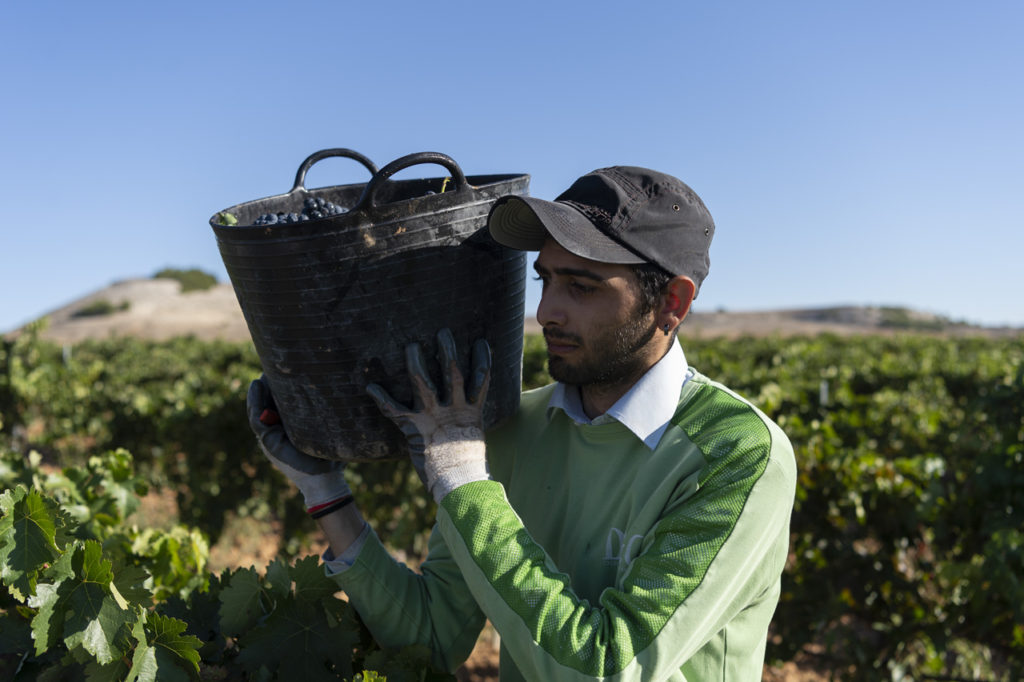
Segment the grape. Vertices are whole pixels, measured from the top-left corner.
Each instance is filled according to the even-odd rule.
[[[328,201],[321,197],[306,197],[301,213],[289,212],[266,213],[261,215],[254,221],[253,225],[269,225],[294,223],[323,218],[347,213],[348,209]]]

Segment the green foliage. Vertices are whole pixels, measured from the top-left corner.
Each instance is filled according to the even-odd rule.
[[[124,301],[116,305],[105,299],[98,299],[80,308],[73,313],[71,317],[88,317],[105,316],[115,312],[127,310],[130,306],[130,301]]]
[[[197,291],[206,290],[216,285],[217,281],[215,276],[199,269],[186,269],[166,268],[159,271],[153,275],[153,279],[172,279],[178,281],[181,285],[180,292],[185,293],[191,291]]]
[[[524,389],[531,389],[547,385],[552,381],[547,369],[546,344],[542,335],[538,334],[527,334],[524,340],[524,352],[522,373]]]
[[[809,649],[841,679],[948,677],[995,679],[1024,679],[1024,504],[1024,340],[1020,339],[906,337],[682,339],[689,363],[754,401],[788,432],[798,457],[799,478],[790,555],[768,651],[770,660],[789,660]],[[243,658],[226,643],[240,641],[242,629],[258,622],[276,633],[289,609],[308,608],[300,597],[281,597],[284,565],[267,567],[266,577],[242,570],[219,577],[206,574],[204,538],[216,539],[229,512],[280,521],[290,558],[312,528],[293,492],[258,452],[245,416],[245,390],[261,370],[252,346],[180,339],[162,343],[127,340],[82,343],[66,359],[60,348],[26,335],[0,342],[0,431],[26,441],[66,469],[47,473],[0,458],[0,481],[13,490],[19,484],[46,491],[37,497],[5,497],[4,535],[19,539],[0,548],[0,574],[9,600],[55,590],[52,570],[105,572],[86,542],[100,543],[115,578],[111,583],[131,603],[140,588],[199,640],[203,665],[249,665],[244,674],[272,673],[276,662],[255,651]],[[405,461],[352,464],[348,472],[361,508],[385,539],[414,558],[422,556],[435,507]],[[131,512],[146,483],[176,490],[183,526],[160,533],[114,527]],[[121,641],[139,642],[137,619],[118,627],[100,600],[90,633],[75,650],[109,651]],[[0,617],[0,658],[22,651],[32,632],[21,614],[33,608],[21,603]],[[524,387],[547,384],[543,339],[530,335],[525,341]],[[352,654],[350,670],[387,673],[377,659]],[[230,628],[221,625],[221,594],[229,587]],[[54,547],[77,542],[73,560],[54,558]],[[121,446],[134,453],[138,475],[127,466]],[[304,646],[319,647],[315,633],[299,633]],[[295,591],[308,580],[293,577],[299,565],[287,570]],[[128,568],[151,577],[117,579]],[[274,607],[289,606],[271,621]],[[101,493],[87,492],[102,479]]]
[[[123,680],[274,679],[332,680],[353,679],[360,670],[363,679],[422,680],[452,680],[452,676],[431,670],[430,656],[419,648],[383,653],[374,643],[349,604],[336,597],[337,585],[325,575],[317,557],[311,555],[292,564],[275,559],[261,575],[252,568],[225,571],[218,576],[204,573],[204,565],[184,566],[166,559],[167,537],[125,525],[124,487],[140,490],[128,453],[120,451],[91,459],[88,468],[68,468],[56,475],[42,472],[37,455],[26,459],[4,449],[2,479],[6,489],[0,501],[0,678],[14,680],[55,679]],[[183,569],[196,577],[175,591],[155,589]],[[189,528],[184,537],[196,537],[197,531]]]
[[[41,679],[51,675],[93,679],[192,679],[199,673],[198,640],[183,633],[186,624],[168,619],[151,610],[155,586],[147,556],[107,545],[104,540],[132,535],[136,530],[124,527],[124,513],[137,502],[136,493],[146,488],[132,473],[130,456],[122,450],[90,459],[87,467],[46,474],[40,469],[38,454],[26,459],[6,450],[1,453],[0,477],[6,489],[0,497],[0,583],[5,589],[0,600],[0,632],[6,633],[0,655],[0,671],[5,679]]]
[[[852,669],[849,679],[877,679],[908,670],[921,674],[997,679],[1019,679],[1024,672],[1024,648],[1017,633],[1024,616],[1024,564],[1019,529],[1024,526],[1024,507],[1018,501],[1024,478],[1024,346],[1023,340],[939,339],[914,336],[846,339],[826,336],[810,339],[742,339],[732,342],[688,340],[685,345],[689,363],[751,398],[782,426],[795,446],[800,474],[792,529],[792,555],[774,625],[770,656],[787,661],[817,638],[834,670]]]
[[[228,226],[234,226],[238,224],[237,218],[234,214],[224,211],[226,212],[220,212],[215,216],[217,224]]]
[[[22,425],[33,435],[32,446],[50,453],[58,462],[81,463],[91,452],[122,447],[132,452],[141,475],[158,486],[175,489],[182,522],[200,527],[215,543],[230,512],[262,518],[278,513],[301,539],[303,510],[288,504],[293,494],[259,452],[247,423],[244,401],[249,382],[260,374],[259,360],[250,344],[195,341],[186,337],[158,343],[128,338],[81,343],[67,360],[60,347],[24,336],[10,345],[6,381],[12,394],[3,422]]]

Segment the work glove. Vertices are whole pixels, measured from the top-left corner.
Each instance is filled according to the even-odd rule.
[[[290,441],[285,431],[265,378],[261,377],[250,384],[247,396],[247,406],[249,422],[263,452],[273,466],[286,476],[302,493],[309,514],[315,519],[341,508],[352,501],[351,491],[344,476],[344,462],[317,458],[299,451]]]
[[[417,343],[406,347],[406,362],[413,389],[414,405],[411,410],[397,402],[378,384],[370,384],[366,389],[385,416],[395,423],[406,437],[413,462],[435,500],[438,504],[449,492],[468,482],[489,479],[483,428],[483,407],[490,378],[491,354],[486,340],[480,339],[473,345],[471,382],[467,391],[457,363],[455,343],[450,330],[444,329],[437,334],[438,356],[444,380],[444,395],[440,396],[425,370],[422,350]]]

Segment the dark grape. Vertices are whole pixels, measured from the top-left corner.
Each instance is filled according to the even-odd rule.
[[[268,213],[260,215],[253,224],[258,225],[267,225],[295,223],[323,218],[347,213],[348,209],[326,200],[321,197],[307,197],[304,201],[301,213],[290,212]]]

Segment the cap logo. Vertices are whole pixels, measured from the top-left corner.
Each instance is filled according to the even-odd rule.
[[[562,199],[561,202],[570,205],[587,217],[587,219],[596,225],[610,225],[612,221],[612,214],[604,208],[567,199]]]

